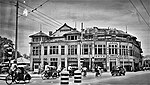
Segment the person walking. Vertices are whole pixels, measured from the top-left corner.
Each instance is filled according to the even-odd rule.
[[[87,68],[86,67],[82,67],[82,70],[81,71],[83,72],[83,76],[86,77],[87,73]]]
[[[72,69],[70,65],[68,66],[69,76],[72,76]]]

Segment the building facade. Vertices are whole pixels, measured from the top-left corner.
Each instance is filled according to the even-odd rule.
[[[144,55],[143,62],[143,67],[149,67],[150,69],[150,55],[146,55],[145,57]]]
[[[76,29],[69,26],[65,23],[64,25],[59,28],[59,29],[52,33],[50,30],[49,35],[47,35],[41,31],[35,34],[28,36],[31,38],[30,47],[31,65],[31,69],[33,70],[39,66],[45,67],[43,66],[46,65],[52,65],[57,67],[59,66],[63,67],[67,67],[70,65],[80,68],[81,68],[81,65],[86,67],[90,70],[94,68],[96,66],[100,66],[109,71],[113,68],[111,67],[117,65],[122,65],[128,70],[134,69],[139,67],[142,63],[141,56],[142,51],[140,42],[136,40],[137,38],[127,33],[120,30],[115,29],[103,28],[94,27],[92,28],[81,29],[81,32]]]

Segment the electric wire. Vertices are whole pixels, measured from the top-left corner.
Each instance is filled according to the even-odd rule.
[[[48,26],[51,26],[58,27],[54,25],[43,20],[36,16],[32,14],[31,14],[32,16],[39,20],[48,24],[50,25]],[[0,3],[5,4],[11,5],[15,6],[15,3],[13,2],[8,3],[4,2],[0,2]],[[19,9],[23,10],[20,8],[26,8],[23,6],[19,5]],[[47,0],[47,1],[41,4],[40,6],[44,5],[45,3],[49,1],[50,0]],[[18,18],[19,17],[23,16],[25,15],[19,14]],[[31,20],[36,21],[39,23],[37,20],[35,20],[31,19]],[[40,16],[42,15],[36,14]],[[44,18],[48,20],[48,19],[44,17]],[[29,13],[32,13],[30,12],[32,11],[28,12]],[[43,22],[42,24],[44,24]],[[27,18],[27,17],[26,16],[26,18]],[[29,19],[29,18],[28,17],[28,19]],[[46,24],[45,23],[45,25],[46,25]]]
[[[30,15],[32,16],[36,18],[36,19],[32,19],[31,17],[29,18],[24,16],[23,14],[19,13],[19,16],[17,17],[21,17],[22,16],[28,19],[29,20],[35,21],[35,22],[44,24],[44,25],[49,26],[58,27],[54,25],[43,20],[36,16],[32,14]],[[10,5],[15,6],[15,3],[10,2],[8,3],[4,2],[0,2],[0,3]],[[20,8],[26,8],[20,5],[19,8],[19,9],[23,10]],[[44,4],[43,2],[42,6]],[[38,21],[39,19],[41,21]],[[29,13],[31,13],[30,11]],[[36,20],[37,18],[38,20]],[[47,1],[48,1],[49,0],[47,0]],[[45,25],[45,23],[46,23],[46,24]]]
[[[55,27],[58,27],[50,23],[43,20],[44,19],[39,19],[39,17],[33,14],[29,14],[32,16],[46,23]],[[20,8],[24,8],[24,7],[20,5],[19,9],[23,10]],[[23,14],[20,14],[19,17],[24,16]],[[33,13],[31,11],[27,13]],[[37,15],[42,16],[40,15],[36,13]],[[48,19],[44,17],[44,18],[48,20]]]
[[[129,0],[129,1],[135,9],[137,12],[141,17],[144,21],[146,25],[150,28],[149,24],[147,22],[142,15],[138,10],[134,4],[131,0]]]
[[[150,17],[150,14],[149,13],[142,0],[140,0],[140,2],[146,11],[149,17]]]
[[[30,20],[35,21],[35,22],[43,24],[47,26],[53,26],[47,22],[43,21],[37,17],[34,17],[38,19],[38,20],[34,19],[30,17],[31,18],[23,16],[27,19]],[[21,14],[19,12],[19,16],[20,14],[21,16],[23,15]],[[38,21],[39,19],[41,21]],[[56,26],[55,25],[55,27],[56,27]]]
[[[50,17],[43,13],[37,10],[39,7],[41,7],[41,6],[35,7],[37,8],[32,8],[32,7],[26,4],[19,1],[19,3],[20,3],[32,9],[31,12],[36,13],[33,11],[36,11],[41,14],[44,15],[43,18],[44,16],[48,18],[46,19],[50,19],[48,20],[60,26],[61,25],[63,24],[57,21],[51,17]]]

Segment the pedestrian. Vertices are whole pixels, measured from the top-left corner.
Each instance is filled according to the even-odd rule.
[[[100,77],[102,74],[102,69],[99,65],[98,68]]]
[[[70,65],[68,66],[69,76],[72,76],[72,67]]]
[[[87,68],[86,67],[82,67],[82,70],[81,71],[83,72],[83,76],[86,76],[87,74]]]

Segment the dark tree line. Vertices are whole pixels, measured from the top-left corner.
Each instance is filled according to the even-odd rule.
[[[13,40],[8,39],[4,37],[1,37],[0,35],[0,63],[3,61],[7,61],[8,60],[8,56],[6,54],[6,47],[5,49],[4,45],[9,44],[9,46],[13,49],[12,52],[12,57],[11,58],[12,60],[15,59],[15,54],[14,45],[12,41]],[[21,57],[22,56],[18,51],[17,53],[17,57]]]

